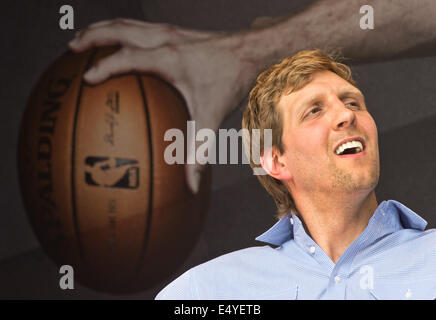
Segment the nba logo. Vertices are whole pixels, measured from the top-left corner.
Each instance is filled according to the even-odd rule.
[[[119,188],[136,189],[139,185],[139,172],[138,161],[133,159],[110,157],[106,157],[88,156],[85,160],[85,181],[88,185],[111,188]]]

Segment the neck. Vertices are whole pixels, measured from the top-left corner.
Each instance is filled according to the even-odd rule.
[[[324,197],[318,195],[314,199],[313,195],[308,195],[307,199],[300,197],[294,199],[301,219],[306,231],[331,259],[335,264],[344,252],[351,244],[364,230],[378,205],[374,190],[365,195],[335,195],[329,194]]]

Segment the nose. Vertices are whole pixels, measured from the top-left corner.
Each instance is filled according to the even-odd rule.
[[[339,130],[355,125],[356,120],[356,116],[355,112],[345,105],[342,100],[336,99],[333,110],[334,110],[333,127],[334,130]]]

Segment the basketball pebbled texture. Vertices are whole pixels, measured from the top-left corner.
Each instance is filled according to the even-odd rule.
[[[114,77],[96,86],[89,85],[83,81],[83,73],[95,62],[113,52],[117,48],[98,48],[79,53],[67,52],[55,61],[42,76],[32,91],[22,119],[18,144],[18,171],[23,200],[32,227],[43,249],[59,265],[72,265],[75,279],[82,284],[95,290],[114,293],[133,293],[149,288],[163,281],[180,267],[197,241],[209,203],[210,189],[210,169],[205,170],[199,191],[195,196],[185,183],[184,164],[168,165],[164,160],[164,150],[171,142],[163,141],[166,129],[179,128],[186,135],[186,122],[190,119],[184,100],[172,86],[155,76],[132,73]]]

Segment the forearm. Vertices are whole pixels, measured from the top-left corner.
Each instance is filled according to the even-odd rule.
[[[434,45],[436,37],[436,3],[432,0],[397,0],[393,1],[383,0],[322,0],[314,3],[295,14],[272,20],[270,25],[251,29],[239,34],[243,43],[240,47],[240,55],[247,65],[252,65],[252,70],[256,74],[268,66],[300,50],[312,48],[333,49],[341,48],[343,56],[351,59],[350,63],[390,59],[403,56],[414,56],[426,54],[432,47],[436,49]],[[374,29],[361,30],[359,22],[362,16],[358,9],[365,4],[371,5],[374,10]]]

